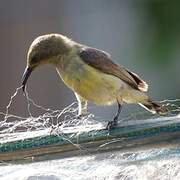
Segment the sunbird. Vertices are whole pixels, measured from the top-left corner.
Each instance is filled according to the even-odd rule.
[[[98,105],[111,105],[117,102],[118,108],[117,113],[112,120],[108,122],[106,129],[116,128],[121,108],[123,103],[131,103],[140,105],[152,113],[164,114],[168,111],[164,106],[151,100],[145,93],[148,89],[147,83],[138,76],[138,75],[122,66],[117,64],[112,61],[110,54],[104,51],[81,44],[72,40],[61,34],[48,34],[37,37],[30,46],[27,56],[27,66],[23,75],[22,82],[22,89],[25,90],[27,81],[32,72],[38,67],[45,64],[50,64],[54,66],[63,82],[74,92],[78,102],[78,117],[82,117],[88,113],[87,108],[88,101],[92,102]]]

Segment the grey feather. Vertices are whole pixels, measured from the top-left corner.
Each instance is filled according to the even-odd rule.
[[[143,92],[146,92],[148,88],[148,86],[145,81],[142,80],[139,76],[132,72],[122,66],[116,64],[112,61],[110,56],[109,54],[105,52],[94,48],[86,47],[84,49],[84,47],[79,50],[78,54],[83,61],[94,68],[104,73],[109,74],[115,76],[119,78],[135,89],[139,90]]]

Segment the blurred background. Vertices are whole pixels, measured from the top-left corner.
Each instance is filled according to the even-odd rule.
[[[26,65],[26,57],[28,49],[32,41],[38,36],[50,33],[59,33],[67,36],[78,42],[104,50],[111,54],[114,61],[124,66],[138,74],[149,84],[149,90],[148,94],[156,100],[175,99],[180,97],[180,80],[179,76],[180,64],[180,1],[158,0],[98,0],[75,0],[33,0],[29,1],[19,0],[14,1],[8,0],[0,0],[0,37],[1,41],[0,46],[1,61],[0,70],[0,111],[5,112],[6,108],[11,96],[20,85],[21,77]],[[30,97],[37,103],[47,108],[62,109],[76,100],[74,94],[63,83],[59,78],[57,72],[52,67],[44,66],[35,71],[29,79],[27,89]],[[27,115],[27,102],[20,91],[17,97],[10,109],[10,113],[22,116]],[[100,117],[107,119],[112,117],[116,110],[116,106],[108,107],[100,107],[90,104],[90,111]],[[130,113],[132,109],[138,107],[133,105],[128,105],[123,108],[123,113]],[[36,109],[32,112],[36,115]]]

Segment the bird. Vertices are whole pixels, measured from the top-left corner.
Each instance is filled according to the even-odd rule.
[[[25,91],[27,81],[31,74],[36,68],[46,64],[51,64],[56,70],[62,80],[74,93],[78,102],[78,117],[82,117],[88,114],[88,102],[91,102],[97,105],[104,105],[102,106],[111,105],[117,103],[118,109],[114,118],[107,123],[106,129],[114,129],[118,124],[118,120],[123,104],[138,104],[154,114],[155,113],[162,115],[167,114],[167,109],[159,103],[152,100],[146,93],[148,89],[148,84],[138,76],[138,75],[126,68],[113,62],[110,54],[106,52],[77,42],[63,35],[52,33],[53,34],[48,34],[37,37],[30,45],[27,55],[27,65],[22,78],[22,88],[24,93]]]

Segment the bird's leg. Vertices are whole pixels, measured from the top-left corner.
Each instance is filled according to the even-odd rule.
[[[107,125],[106,129],[109,129],[107,130],[115,128],[118,124],[118,119],[121,112],[122,106],[122,104],[118,102],[120,101],[117,100],[118,105],[118,109],[117,113],[112,121],[109,121]]]
[[[87,101],[79,95],[80,94],[75,93],[78,103],[78,117],[79,119],[82,118],[82,117],[87,115],[88,114],[87,107]]]

